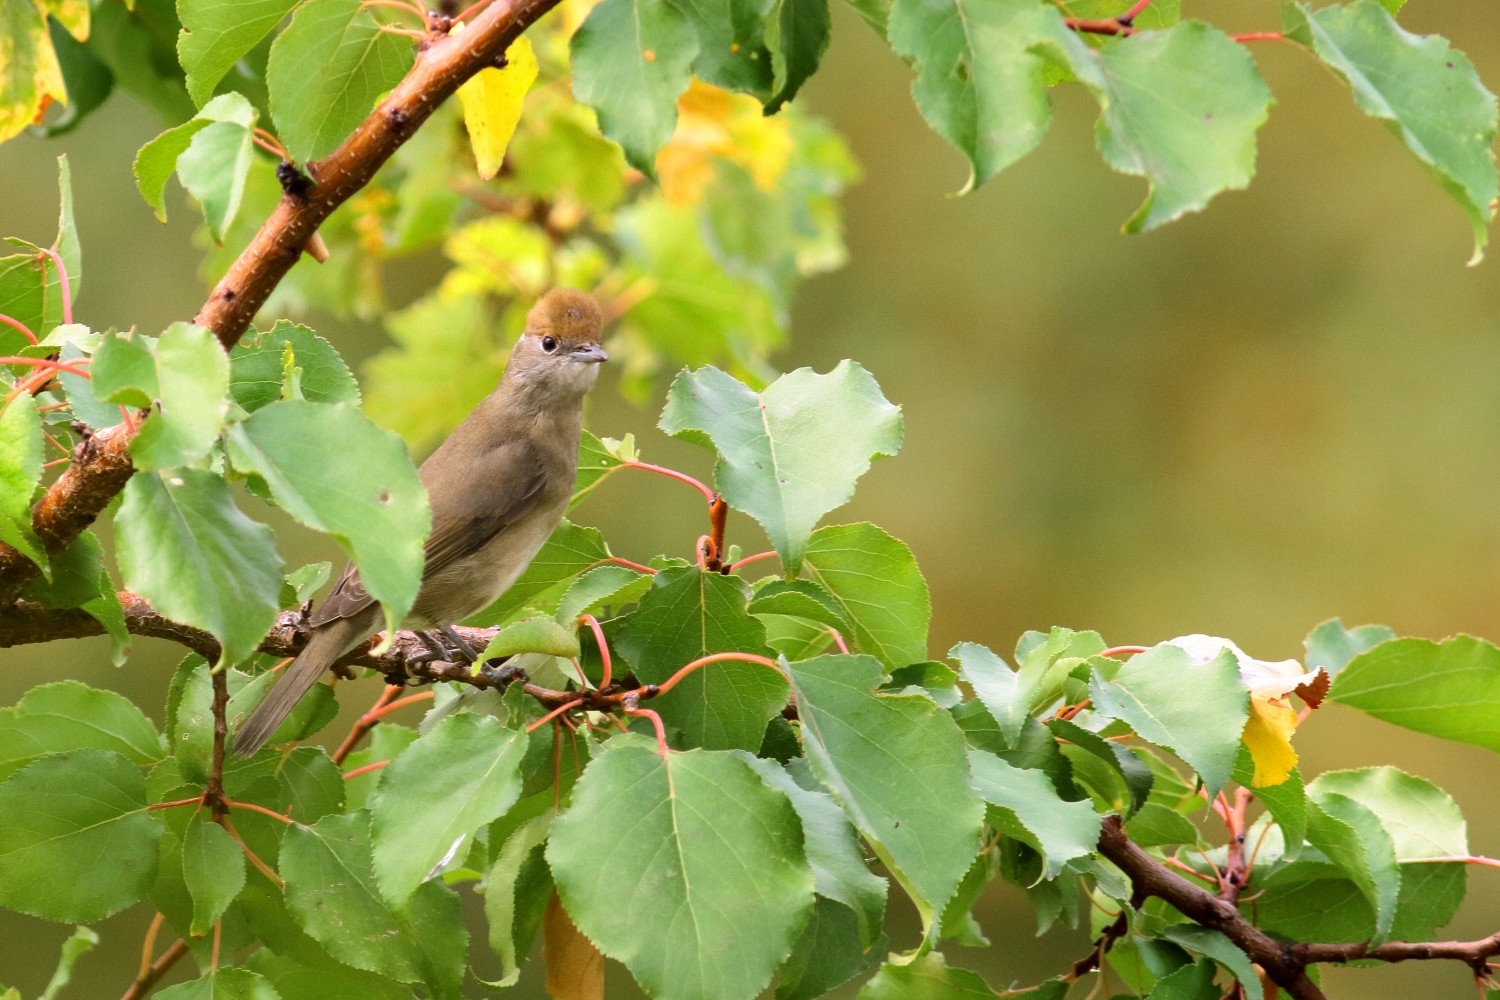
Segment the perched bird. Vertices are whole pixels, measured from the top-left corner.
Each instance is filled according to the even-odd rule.
[[[600,345],[601,318],[597,303],[584,293],[560,288],[548,292],[528,313],[524,332],[512,352],[498,387],[485,398],[421,466],[418,473],[428,493],[432,519],[420,589],[404,627],[441,630],[454,639],[450,626],[490,605],[526,568],[565,513],[575,482],[582,428],[582,401],[607,357]],[[321,676],[342,655],[376,630],[382,615],[379,603],[369,597],[352,562],[326,600],[310,615],[311,639],[285,675],[238,730],[233,750],[242,756],[256,752]]]

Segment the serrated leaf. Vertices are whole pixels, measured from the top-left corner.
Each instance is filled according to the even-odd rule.
[[[1059,14],[1049,6],[1022,0],[896,0],[890,8],[887,32],[892,49],[916,66],[917,76],[912,86],[913,98],[927,123],[968,158],[972,170],[964,191],[973,189],[1035,148],[1047,130],[1051,115],[1042,73],[1044,61],[1028,48],[1053,32],[1066,31],[1058,21]]]
[[[1331,69],[1348,84],[1360,108],[1386,124],[1460,205],[1473,227],[1475,247],[1471,265],[1481,261],[1498,189],[1493,147],[1497,129],[1496,97],[1485,88],[1468,58],[1439,36],[1418,36],[1399,27],[1388,10],[1373,0],[1357,0],[1313,11],[1299,4],[1285,8],[1288,36],[1312,48]]]
[[[624,963],[647,993],[662,1000],[749,1000],[769,983],[773,971],[789,952],[812,907],[814,882],[803,849],[800,822],[786,796],[767,787],[740,757],[724,752],[696,751],[663,757],[650,742],[618,739],[591,762],[573,792],[571,805],[553,824],[546,854],[568,915],[604,954]],[[599,862],[617,855],[636,859],[623,869]],[[664,933],[674,942],[670,950],[659,947]],[[629,908],[618,905],[620,897],[632,900]]]
[[[193,900],[192,934],[197,937],[206,934],[220,918],[245,884],[245,855],[224,828],[196,813],[189,821],[183,839],[183,876],[187,889]]]
[[[820,895],[816,898],[813,911],[804,930],[798,937],[792,951],[777,973],[775,1000],[809,1000],[823,995],[853,978],[869,964],[870,954],[860,940],[857,914],[848,907]]]
[[[495,603],[469,620],[477,623],[492,624],[527,608],[545,611],[555,610],[559,601],[581,574],[608,559],[609,553],[601,532],[594,528],[578,525],[563,519],[523,573]]]
[[[1287,780],[1273,786],[1257,787],[1253,785],[1253,763],[1247,750],[1242,750],[1236,762],[1233,779],[1251,790],[1267,809],[1281,830],[1283,841],[1283,856],[1290,860],[1298,855],[1305,840],[1307,825],[1307,807],[1305,787],[1300,772],[1293,768]]]
[[[143,897],[155,878],[161,821],[147,811],[145,780],[135,765],[115,753],[91,748],[54,754],[29,764],[0,784],[0,905],[43,919],[69,923],[91,923],[118,912]]]
[[[239,662],[251,653],[274,622],[283,567],[270,529],[247,518],[235,507],[223,478],[197,469],[180,469],[164,474],[137,472],[125,486],[123,502],[115,519],[117,556],[126,587],[144,596],[156,610],[169,619],[202,628],[220,640],[222,663]]]
[[[69,680],[40,685],[29,690],[15,706],[0,711],[0,781],[43,755],[85,748],[111,751],[138,765],[152,764],[164,757],[165,750],[161,734],[132,701],[118,693],[90,687],[80,682]]]
[[[213,333],[191,323],[172,323],[158,339],[117,333],[103,337],[91,367],[94,394],[99,400],[133,406],[150,406],[153,411],[130,444],[131,457],[138,469],[168,469],[191,464],[204,457],[216,442],[228,412],[229,362]]]
[[[601,131],[621,146],[630,164],[654,179],[656,153],[671,136],[677,119],[677,99],[688,87],[691,66],[700,46],[692,26],[675,4],[650,0],[606,0],[594,7],[570,41],[574,97],[597,111]]]
[[[1331,677],[1335,677],[1354,657],[1396,636],[1393,630],[1381,625],[1365,625],[1350,629],[1345,628],[1340,619],[1334,618],[1317,626],[1304,641],[1307,667],[1311,670],[1321,668]]]
[[[1176,845],[1195,845],[1202,839],[1191,821],[1178,812],[1158,803],[1147,803],[1127,822],[1126,831],[1130,838],[1139,846],[1145,848]]]
[[[967,755],[974,786],[987,803],[1008,814],[1007,833],[1019,837],[1037,849],[1046,859],[1045,878],[1055,878],[1069,861],[1092,854],[1096,850],[1101,818],[1088,801],[1063,801],[1043,771],[1017,768],[994,755],[978,750],[970,750]]]
[[[840,802],[849,817],[917,903],[925,923],[933,919],[956,888],[977,852],[983,806],[969,782],[963,737],[952,717],[921,694],[889,695],[874,691],[883,677],[879,662],[867,655],[831,655],[789,664],[804,745],[812,771]],[[869,739],[871,733],[881,733],[879,741]]]
[[[931,607],[928,587],[909,548],[880,527],[867,523],[821,527],[808,538],[803,571],[832,597],[850,625],[845,635],[853,651],[869,653],[893,670],[926,660]]]
[[[564,628],[551,616],[539,614],[517,620],[500,629],[480,655],[480,661],[530,652],[544,653],[551,656],[568,657],[578,657],[580,649],[576,632]]]
[[[285,400],[267,405],[231,428],[226,440],[228,453],[237,471],[263,476],[278,504],[302,523],[331,535],[356,563],[364,589],[382,605],[388,629],[394,629],[413,604],[420,582],[423,543],[431,525],[426,495],[409,455],[397,436],[376,427],[351,405]]]
[[[637,459],[638,455],[633,434],[628,434],[621,440],[597,437],[584,429],[580,449],[577,476],[569,510],[581,503],[597,486],[604,479],[628,461]]]
[[[409,42],[380,30],[380,23],[359,0],[310,0],[298,7],[286,29],[272,43],[266,69],[266,82],[270,97],[270,110],[278,136],[295,161],[304,163],[327,155],[373,110],[378,99],[397,84],[412,65],[413,55]]]
[[[845,360],[824,376],[807,367],[782,376],[760,393],[713,367],[682,373],[672,384],[658,425],[669,434],[715,447],[721,455],[715,466],[715,483],[728,504],[751,515],[764,526],[791,577],[798,574],[814,527],[823,516],[850,499],[855,483],[875,458],[897,453],[904,433],[900,409],[886,400],[872,376],[859,364]]]
[[[46,571],[48,567],[46,554],[32,527],[31,502],[42,473],[43,443],[42,428],[35,398],[28,393],[22,393],[0,409],[0,541],[10,545]]]
[[[0,4],[0,143],[15,136],[34,121],[47,104],[54,100],[66,102],[68,97],[61,71],[48,34],[45,12],[32,0],[3,0]]]
[[[1402,638],[1384,642],[1354,657],[1337,676],[1328,696],[1329,700],[1351,706],[1384,721],[1430,735],[1500,751],[1500,648],[1482,639],[1461,635],[1438,642],[1414,638]]]
[[[801,618],[819,625],[837,629],[842,633],[853,632],[850,623],[844,612],[832,595],[820,585],[809,580],[788,581],[776,579],[756,589],[747,609],[752,615],[773,614]]]
[[[1064,62],[1100,103],[1101,115],[1096,131],[1097,145],[1106,162],[1117,171],[1146,178],[1151,186],[1146,201],[1124,227],[1127,232],[1146,231],[1202,208],[1218,192],[1246,188],[1253,173],[1256,132],[1266,119],[1273,98],[1245,47],[1203,22],[1186,21],[1168,28],[1112,38],[1096,50],[1070,32],[1052,30],[1043,50]]]
[[[513,985],[519,978],[521,968],[540,925],[543,911],[554,894],[552,878],[543,857],[543,848],[553,817],[545,814],[529,820],[496,847],[493,833],[490,840],[495,859],[486,873],[483,886],[484,910],[489,929],[489,944],[501,962],[503,976],[495,986]]]
[[[1020,668],[1013,671],[1005,661],[986,647],[972,643],[962,643],[950,649],[949,656],[960,664],[962,677],[973,687],[977,696],[997,722],[1007,741],[1014,744],[1031,712],[1055,700],[1068,673],[1083,659],[1101,652],[1105,647],[1097,633],[1054,628],[1046,637],[1020,655]]]
[[[301,398],[313,402],[361,402],[358,385],[348,367],[331,344],[307,327],[280,319],[271,330],[242,338],[230,353],[230,391],[236,403],[247,412],[253,412],[282,397],[285,362],[288,355],[300,373],[298,381]]]
[[[1226,651],[1207,663],[1195,663],[1182,648],[1165,643],[1129,658],[1109,681],[1096,672],[1090,678],[1089,689],[1094,711],[1126,722],[1142,738],[1172,750],[1201,776],[1211,795],[1228,781],[1248,714],[1249,697],[1232,653]],[[1192,699],[1183,698],[1183,691],[1192,691]]]
[[[1126,815],[1143,808],[1153,786],[1153,776],[1148,766],[1128,747],[1122,746],[1119,742],[1108,740],[1070,720],[1054,718],[1047,721],[1046,727],[1053,735],[1101,761],[1118,776],[1128,796],[1128,802],[1119,803],[1120,810]]]
[[[733,91],[758,95],[764,100],[771,93],[772,75],[771,55],[765,40],[773,0],[729,0],[723,3],[712,0],[683,0],[679,7],[691,23],[699,41],[699,52],[693,64],[694,76],[713,85]]]
[[[525,95],[537,77],[538,64],[529,39],[523,35],[513,40],[505,54],[506,64],[503,68],[485,67],[457,88],[464,120],[481,179],[490,180],[498,173],[519,120]]]
[[[521,791],[520,765],[528,747],[525,733],[505,728],[494,718],[462,712],[446,718],[383,769],[381,780],[369,801],[375,877],[383,897],[395,908],[402,908],[421,883],[462,838],[469,837],[514,804]]]
[[[1247,1000],[1263,1000],[1264,994],[1260,977],[1254,966],[1244,952],[1219,931],[1191,924],[1180,923],[1171,925],[1164,929],[1163,936],[1192,951],[1206,956],[1228,969],[1238,982]]]
[[[177,56],[186,76],[187,91],[195,104],[201,106],[208,102],[216,85],[237,62],[254,48],[296,5],[296,0],[241,0],[229,6],[210,0],[178,0],[177,11],[182,27],[177,39]]]
[[[286,881],[286,905],[301,927],[341,962],[406,983],[425,983],[438,998],[457,999],[465,968],[467,934],[462,923],[457,896],[437,881],[423,882],[400,914],[391,911],[376,892],[371,854],[370,818],[367,812],[328,815],[311,827],[289,826],[281,849],[280,870]]]
[[[651,576],[622,565],[606,565],[593,568],[582,575],[564,592],[558,604],[556,619],[567,626],[577,622],[582,614],[602,611],[604,606],[618,606],[638,599],[651,587]]]
[[[770,656],[763,623],[746,612],[747,588],[738,579],[689,567],[661,570],[652,579],[652,587],[640,597],[638,609],[627,618],[614,637],[613,647],[645,684],[660,684],[687,663],[715,652],[739,652]],[[652,705],[667,723],[680,730],[687,745],[716,749],[759,750],[769,720],[780,712],[788,698],[788,685],[776,672],[761,665],[739,662],[712,663],[691,673]]]

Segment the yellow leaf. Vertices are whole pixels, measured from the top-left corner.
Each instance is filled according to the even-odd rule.
[[[746,95],[735,94],[695,79],[678,102],[678,123],[672,139],[660,151],[657,161],[659,183],[667,200],[679,206],[697,201],[713,172],[713,158],[727,159],[744,167],[761,190],[771,190],[786,168],[794,144],[784,116],[766,117],[759,102]]]
[[[1266,787],[1280,784],[1286,781],[1299,758],[1291,745],[1291,737],[1297,725],[1297,712],[1284,703],[1252,697],[1250,704],[1250,713],[1243,734],[1243,740],[1254,762],[1254,773],[1252,784],[1256,787]]]
[[[529,39],[522,36],[512,42],[506,54],[508,62],[504,68],[486,68],[461,85],[458,91],[465,123],[475,155],[480,177],[486,180],[493,178],[499,171],[505,152],[518,124],[525,95],[538,75],[538,64]]]
[[[61,26],[80,42],[87,40],[89,32],[89,3],[85,0],[38,0],[43,11],[57,19]]]
[[[10,138],[34,122],[53,99],[66,102],[67,97],[61,71],[49,37],[44,14],[33,0],[0,0],[0,142]]]

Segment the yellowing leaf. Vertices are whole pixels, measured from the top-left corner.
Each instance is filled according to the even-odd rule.
[[[723,158],[743,166],[760,189],[770,191],[786,169],[794,145],[787,121],[782,117],[765,117],[760,102],[747,95],[738,94],[695,80],[678,101],[678,122],[673,136],[658,154],[656,166],[662,191],[669,201],[680,206],[696,201],[712,175],[714,158]]]
[[[1291,744],[1291,736],[1297,725],[1297,713],[1283,702],[1279,704],[1252,696],[1249,715],[1242,737],[1254,763],[1253,785],[1258,788],[1277,785],[1287,780],[1299,759]]]
[[[577,929],[554,892],[543,915],[543,958],[547,967],[546,987],[548,995],[556,1000],[601,1000],[604,996],[604,957],[590,940]]]
[[[38,121],[50,102],[55,99],[66,102],[67,96],[60,68],[48,33],[45,14],[33,0],[0,0],[0,142],[15,136],[25,127]]]
[[[563,0],[558,5],[562,23],[562,34],[569,38],[574,34],[600,0]]]
[[[475,155],[480,177],[486,180],[493,178],[499,171],[507,147],[516,130],[525,96],[538,74],[538,64],[529,39],[521,35],[512,43],[506,53],[507,65],[503,68],[486,67],[461,86],[458,91],[465,123]]]

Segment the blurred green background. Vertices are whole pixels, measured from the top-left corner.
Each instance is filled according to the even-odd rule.
[[[1075,88],[1055,93],[1055,124],[1040,150],[972,196],[951,198],[966,177],[962,159],[926,129],[909,99],[909,71],[841,6],[830,54],[802,100],[846,134],[867,175],[846,200],[849,266],[804,288],[781,369],[859,358],[907,413],[907,441],[901,456],[878,463],[836,521],[873,519],[912,545],[934,591],[933,653],[970,639],[1007,653],[1023,630],[1056,624],[1100,630],[1110,643],[1149,643],[1192,631],[1229,636],[1259,658],[1300,656],[1302,636],[1328,616],[1434,638],[1465,631],[1500,640],[1500,253],[1469,269],[1470,235],[1461,212],[1383,127],[1360,114],[1342,86],[1293,45],[1258,43],[1253,51],[1279,102],[1261,135],[1257,176],[1248,191],[1222,195],[1204,212],[1142,237],[1118,232],[1144,195],[1144,183],[1110,173],[1092,148],[1095,105]],[[162,124],[121,94],[65,140],[20,139],[0,147],[0,233],[49,243],[56,221],[54,156],[70,154],[87,270],[79,320],[152,332],[195,313],[206,291],[195,272],[194,211],[177,191],[170,224],[159,226],[132,186],[130,159]],[[1426,776],[1454,794],[1470,819],[1471,850],[1500,856],[1499,766],[1490,754],[1414,736],[1333,706],[1313,715],[1296,739],[1306,773],[1386,762]],[[580,511],[626,557],[688,552],[702,525],[697,494],[654,476],[618,476]],[[98,641],[0,650],[0,705],[44,681],[70,676],[140,697],[157,718],[175,648],[143,640],[129,666],[115,671]],[[1057,930],[1039,940],[1020,894],[998,887],[980,920],[996,946],[986,951],[950,950],[950,962],[982,970],[999,988],[1052,975],[1088,949],[1082,933]],[[1413,963],[1370,970],[1329,970],[1331,996],[1469,998],[1473,979],[1456,963]],[[1491,88],[1500,87],[1500,44],[1490,4],[1418,0],[1401,14],[1409,30],[1443,33],[1468,54]],[[39,994],[68,929],[0,912],[0,981]],[[653,431],[655,409],[635,410],[607,391],[594,394],[588,426],[606,436],[635,431],[648,458],[708,477],[709,455]],[[118,996],[132,976],[146,916],[139,910],[101,925],[105,943],[82,963],[72,997]],[[1478,937],[1500,926],[1500,872],[1476,867],[1453,937]],[[307,320],[356,362],[383,346],[379,328],[313,316]],[[1188,7],[1230,31],[1278,27],[1274,3]],[[390,267],[393,306],[414,299],[442,270],[436,258]],[[340,558],[332,546],[269,515],[290,561]],[[761,547],[746,518],[733,518],[729,541]],[[898,902],[896,946],[916,943]]]

